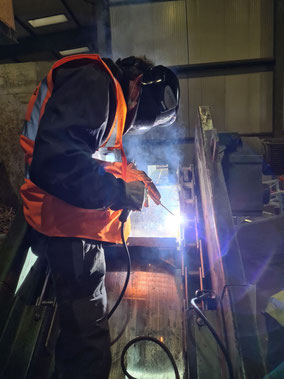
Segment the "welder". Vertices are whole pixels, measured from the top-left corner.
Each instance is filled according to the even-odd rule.
[[[107,318],[107,301],[104,281],[105,273],[105,260],[103,247],[104,243],[121,243],[119,218],[123,209],[141,211],[144,201],[145,189],[155,202],[159,205],[160,194],[149,177],[132,164],[127,164],[122,144],[122,136],[127,133],[140,134],[154,127],[170,125],[175,121],[179,103],[179,85],[176,75],[169,69],[163,66],[155,66],[144,58],[128,57],[114,62],[94,54],[66,57],[56,62],[34,92],[28,105],[25,122],[20,141],[25,152],[26,172],[25,182],[21,188],[24,214],[31,231],[31,243],[34,253],[47,256],[53,279],[60,318],[60,332],[55,351],[56,378],[108,378],[111,364],[110,342]],[[122,157],[116,162],[111,163],[96,159],[99,151],[109,152],[116,150]],[[130,228],[126,227],[126,237]]]

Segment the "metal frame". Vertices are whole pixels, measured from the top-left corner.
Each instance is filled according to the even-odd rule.
[[[79,21],[72,10],[71,9],[67,3],[66,0],[61,0],[61,2],[70,15],[71,17],[78,27],[81,27],[81,25]]]
[[[261,58],[259,59],[250,59],[244,60],[226,61],[205,63],[174,66],[171,66],[171,69],[176,72],[177,76],[182,79],[187,78],[209,77],[214,76],[241,75],[239,74],[257,73],[262,72],[273,71],[275,63],[275,58]]]
[[[195,156],[198,173],[200,193],[203,213],[204,226],[207,244],[207,250],[211,276],[212,288],[217,294],[220,300],[219,315],[219,320],[223,319],[224,332],[234,369],[237,378],[261,378],[265,376],[265,368],[258,338],[254,314],[255,310],[252,305],[253,286],[247,284],[238,243],[222,168],[217,154],[218,136],[216,130],[214,129],[209,107],[199,107],[199,124],[196,128],[196,135],[195,140],[196,152]],[[219,324],[219,333],[222,334],[222,328]]]

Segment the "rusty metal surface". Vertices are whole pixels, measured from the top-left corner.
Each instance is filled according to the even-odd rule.
[[[129,246],[137,246],[152,247],[168,249],[175,249],[177,246],[177,241],[175,238],[171,238],[163,237],[165,238],[153,237],[129,237],[127,243],[128,241]]]
[[[228,346],[233,364],[236,377],[256,379],[261,378],[265,375],[265,369],[259,345],[254,317],[254,311],[251,301],[239,248],[235,233],[232,215],[222,169],[218,157],[217,151],[218,137],[211,118],[209,107],[199,107],[199,124],[196,128],[195,142],[196,146],[196,161],[198,170],[199,182],[207,247],[213,289],[222,299],[222,314],[219,306],[219,321],[223,317],[225,334],[228,342]],[[219,333],[223,332],[220,322],[219,327]],[[223,371],[226,378],[226,370],[224,365]]]
[[[165,266],[164,262],[155,261],[149,256],[147,262],[137,259],[133,256],[131,279],[122,303],[114,314],[110,321],[111,340],[115,342],[112,347],[112,355],[113,361],[110,379],[120,379],[125,378],[120,366],[120,358],[123,347],[132,339],[138,336],[153,336],[165,343],[172,353],[177,363],[181,379],[183,376],[185,367],[184,362],[184,348],[183,301],[181,271],[169,265]],[[169,360],[161,348],[150,342],[143,342],[131,346],[127,355],[127,369],[132,376],[139,378],[150,379],[154,378],[161,379],[174,379],[174,372]],[[112,268],[106,276],[106,283],[110,308],[115,302],[123,285],[126,273]]]

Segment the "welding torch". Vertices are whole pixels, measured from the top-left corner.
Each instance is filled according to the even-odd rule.
[[[166,210],[173,216],[175,217],[175,214],[170,211],[166,206],[161,203],[161,201],[159,201],[159,205],[160,205]]]
[[[155,197],[155,201],[153,198],[153,201],[158,205],[160,205],[166,210],[173,216],[175,217],[175,214],[168,209],[160,200],[159,198]],[[154,196],[153,193],[152,196]]]

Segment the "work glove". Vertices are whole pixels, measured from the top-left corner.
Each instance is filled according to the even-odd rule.
[[[127,165],[126,175],[126,179],[127,185],[129,189],[127,192],[131,193],[133,192],[133,196],[136,197],[134,194],[137,190],[136,185],[130,184],[138,181],[143,182],[146,189],[147,193],[152,200],[158,205],[160,204],[160,200],[161,196],[158,190],[150,177],[143,171],[137,170],[136,166],[133,162]],[[97,162],[104,167],[107,172],[111,173],[118,178],[122,177],[122,162],[107,162],[96,159]],[[142,205],[139,209],[140,210],[142,209]],[[122,208],[125,209],[131,209],[129,208]],[[145,196],[145,190],[144,192],[144,198]],[[115,209],[112,206],[111,209]],[[118,209],[123,209],[121,208],[115,208]],[[143,201],[142,204],[143,206]]]
[[[135,165],[134,163],[130,163],[127,167],[127,180],[130,180],[132,176],[143,182],[147,191],[147,193],[150,197],[155,203],[155,204],[159,205],[160,203],[161,196],[158,190],[150,177],[148,177],[146,173],[144,171],[138,170],[137,170]]]
[[[142,208],[145,200],[146,191],[145,186],[142,181],[131,181],[133,182],[123,183],[125,189],[124,193],[110,208],[113,210],[127,209],[135,211],[141,211]]]

